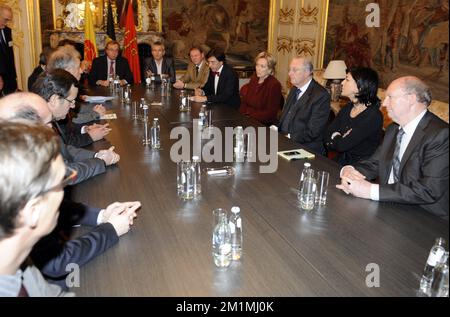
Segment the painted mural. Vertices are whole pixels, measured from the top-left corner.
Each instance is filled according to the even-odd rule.
[[[268,28],[270,0],[229,0],[225,1],[209,0],[172,0],[163,2],[163,30],[166,35],[171,52],[177,59],[186,61],[190,47],[197,45],[203,45],[206,50],[216,46],[225,49],[229,62],[245,65],[252,65],[254,57],[261,51],[267,50]]]
[[[405,75],[414,75],[420,77],[431,86],[434,99],[449,102],[448,92],[449,78],[448,66],[449,46],[449,4],[448,0],[357,0],[330,0],[324,66],[332,59],[344,59],[348,67],[357,66],[369,66],[379,71],[383,89],[394,79]],[[378,3],[380,10],[380,27],[367,27],[365,18],[371,13],[366,11],[366,6],[370,3]]]

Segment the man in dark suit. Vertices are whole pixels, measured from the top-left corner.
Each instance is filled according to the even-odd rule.
[[[17,90],[17,78],[15,66],[11,29],[5,25],[12,20],[13,15],[12,11],[10,7],[2,4],[0,4],[0,74],[3,74],[4,85],[3,92],[6,94],[13,92]]]
[[[105,51],[106,55],[94,59],[91,70],[89,74],[89,85],[93,86],[97,85],[107,87],[109,86],[108,78],[115,78],[117,74],[121,81],[121,85],[129,84],[133,84],[134,79],[127,59],[119,55],[120,47],[119,43],[116,41],[111,41],[106,44]]]
[[[239,84],[239,80],[237,75],[233,68],[226,63],[226,57],[224,51],[220,49],[213,49],[207,54],[206,59],[210,69],[208,80],[202,89],[196,89],[193,99],[196,102],[207,102],[223,104],[227,105],[236,109],[239,109],[240,105]]]
[[[40,74],[46,70],[46,66],[51,54],[52,54],[53,50],[51,48],[45,47],[47,48],[44,48],[39,57],[39,65],[34,69],[32,73],[28,78],[28,91],[31,91],[33,85],[36,81]]]
[[[152,43],[152,57],[149,57],[144,60],[144,69],[146,73],[147,77],[149,77],[156,83],[161,83],[163,77],[169,80],[172,84],[176,82],[176,75],[174,62],[172,58],[165,57],[165,47],[163,43],[159,42]]]
[[[402,77],[392,82],[386,92],[386,97],[383,103],[394,122],[388,127],[382,144],[370,159],[360,162],[354,166],[345,166],[341,171],[342,182],[337,187],[347,193],[359,198],[370,199],[377,201],[392,202],[421,206],[429,212],[448,220],[449,200],[449,125],[427,110],[431,102],[431,96],[430,89],[419,79],[415,77]],[[368,182],[378,179],[378,184]]]
[[[286,134],[294,141],[321,155],[325,154],[325,149],[323,143],[323,139],[330,112],[330,96],[324,87],[317,83],[313,78],[313,65],[308,59],[297,57],[290,62],[289,74],[291,82],[293,86],[287,98],[278,126],[279,132]]]

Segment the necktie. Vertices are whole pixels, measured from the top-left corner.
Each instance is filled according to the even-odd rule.
[[[3,29],[1,29],[0,32],[0,48],[6,51],[7,46],[6,43],[4,36]]]
[[[112,61],[110,62],[109,77],[115,78],[114,63],[114,61]]]
[[[220,72],[213,72],[213,74],[219,77],[220,76]]]
[[[296,92],[296,100],[299,100],[300,96],[302,92],[302,90],[301,89],[297,89]]]
[[[397,134],[395,147],[393,159],[393,167],[392,165],[393,171],[393,178],[395,183],[398,182],[399,178],[399,174],[400,164],[401,163],[400,158],[400,148],[402,140],[403,137],[405,133],[403,129],[400,128]]]
[[[29,295],[23,284],[22,282],[21,287],[17,296],[18,297],[29,297]]]
[[[200,68],[197,64],[196,69],[196,76],[198,76],[199,72],[199,68]]]

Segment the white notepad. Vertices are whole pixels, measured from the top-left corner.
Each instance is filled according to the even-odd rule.
[[[278,155],[288,160],[310,159],[315,159],[315,155],[305,150],[301,149],[296,149],[292,150],[282,151],[278,152]]]

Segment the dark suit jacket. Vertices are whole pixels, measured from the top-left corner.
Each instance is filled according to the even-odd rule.
[[[27,88],[28,86],[28,91],[32,91],[32,87],[41,73],[45,71],[44,70],[41,66],[42,65],[38,65],[33,71],[31,75],[28,77]]]
[[[65,137],[61,128],[56,122],[53,122],[53,126],[55,130],[60,137],[60,142],[61,154],[67,166],[77,171],[77,176],[76,180],[72,181],[69,185],[74,185],[82,182],[90,178],[103,173],[106,171],[106,166],[103,160],[94,158],[95,152],[75,147],[70,145],[66,145]]]
[[[298,101],[295,100],[296,96],[296,87],[292,88],[287,98],[279,124],[280,132],[292,135],[291,139],[316,152],[323,155],[325,151],[323,141],[330,112],[330,96],[326,89],[319,84],[313,79],[306,91]],[[282,127],[284,122],[287,118],[288,113],[292,109],[292,119],[287,124],[288,128],[285,132]]]
[[[13,47],[8,45],[12,40],[12,36],[10,27],[5,27],[4,32],[6,40],[6,47],[0,46],[0,72],[3,76],[4,81],[4,85],[3,92],[6,94],[16,91],[17,87],[17,78],[15,66]],[[0,35],[1,37],[1,30]]]
[[[418,125],[410,142],[402,158],[399,174],[399,182],[392,184],[388,184],[389,177],[392,167],[393,155],[399,126],[393,123],[387,128],[383,143],[377,150],[371,158],[356,164],[355,168],[370,180],[379,179],[380,191],[379,195],[380,201],[420,205],[430,212],[441,217],[448,219],[449,201],[449,129],[447,124],[432,113],[427,112]]]
[[[58,121],[58,123],[63,133],[67,144],[77,147],[86,147],[94,142],[88,133],[81,134],[81,130],[84,124],[77,124],[73,122],[68,118],[65,119]]]
[[[161,70],[163,75],[164,74],[168,74],[170,79],[171,83],[175,83],[176,79],[175,65],[173,59],[165,57],[164,57],[162,62],[162,66]],[[150,71],[154,74],[156,83],[161,83],[161,78],[160,76],[161,74],[157,74],[157,68],[156,63],[153,57],[147,57],[144,61],[144,71],[150,70],[148,71]]]
[[[68,264],[73,263],[82,266],[114,245],[120,240],[113,226],[109,223],[101,224],[97,226],[97,220],[100,209],[91,207],[65,200],[60,205],[60,215],[58,221],[58,226],[47,236],[41,239],[33,248],[31,255],[32,260],[45,276],[56,281],[69,273],[66,269]],[[69,240],[60,233],[63,231],[70,231],[74,225],[84,225],[94,227],[91,231],[77,238]]]
[[[239,109],[240,105],[239,84],[239,80],[237,75],[233,68],[227,64],[224,64],[222,70],[220,74],[219,80],[217,88],[217,94],[215,93],[214,84],[216,75],[210,72],[208,80],[203,89],[207,98],[208,102],[223,104],[230,106],[236,109]]]
[[[108,64],[107,57],[106,55],[99,57],[94,59],[91,70],[89,74],[89,85],[95,86],[98,80],[107,80],[108,74]],[[116,63],[115,67],[117,76],[118,74],[120,79],[124,79],[130,84],[134,84],[134,78],[129,65],[128,60],[121,56],[117,56]]]

